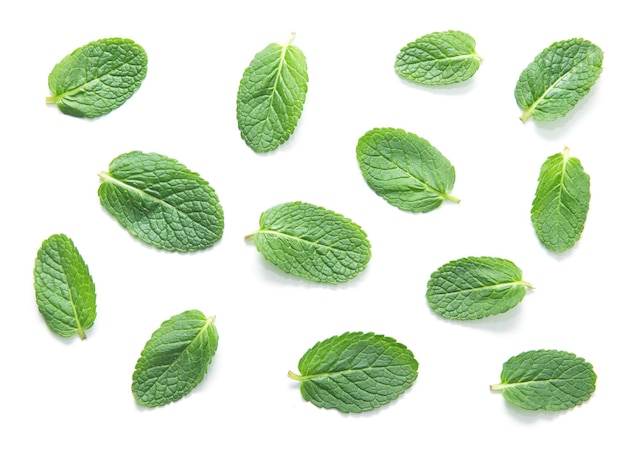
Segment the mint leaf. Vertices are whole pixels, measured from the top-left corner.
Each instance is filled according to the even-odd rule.
[[[590,178],[585,172],[579,160],[569,156],[569,149],[566,147],[563,153],[556,154],[548,158],[541,167],[538,184],[531,211],[531,218],[538,238],[546,248],[556,252],[562,252],[574,246],[581,236],[586,219],[590,201]]]
[[[564,116],[575,106],[577,102],[587,94],[599,77],[602,71],[603,53],[601,49],[587,40],[576,38],[554,43],[542,51],[526,69],[522,72],[515,88],[515,99],[524,112],[520,118],[523,122],[532,116],[537,121],[551,121]]]
[[[147,342],[136,364],[133,376],[132,391],[138,404],[150,407],[161,406],[178,400],[189,393],[202,381],[217,350],[218,336],[214,323],[215,317],[205,317],[200,311],[190,310],[174,316],[162,323]]]
[[[553,350],[538,350],[525,352],[511,358],[504,363],[501,375],[501,383],[490,386],[491,390],[501,392],[506,400],[524,409],[556,411],[568,409],[578,405],[589,399],[591,395],[595,390],[596,375],[591,364],[569,352]]]
[[[301,393],[304,399],[322,408],[335,408],[344,413],[359,413],[375,409],[396,399],[413,384],[417,377],[418,364],[412,352],[404,345],[389,337],[372,333],[353,332],[329,338],[316,344],[304,354],[298,365],[300,375],[290,372],[289,377],[301,383]]]
[[[70,337],[76,334],[82,339],[86,338],[85,331],[93,326],[96,316],[96,297],[95,286],[86,264],[71,239],[63,234],[54,234],[43,242],[37,254],[34,270],[34,283],[37,306],[51,330],[62,337]]]
[[[447,263],[434,272],[428,282],[426,296],[429,306],[437,313],[448,319],[463,320],[469,320],[478,319],[505,312],[517,305],[523,298],[526,292],[526,288],[532,288],[530,284],[522,280],[522,271],[510,261],[503,259],[491,257],[467,257]]]
[[[427,85],[447,85],[457,83],[471,78],[478,69],[482,60],[475,50],[475,40],[469,35],[460,31],[448,31],[444,32],[435,32],[421,37],[402,48],[396,58],[395,69],[399,76],[415,83]]]
[[[158,154],[134,151],[119,156],[111,162],[108,173],[100,173],[101,183],[98,192],[102,206],[112,215],[134,236],[146,243],[160,249],[178,252],[193,252],[211,247],[222,238],[224,223],[223,210],[214,191],[204,179],[175,160]]]
[[[449,194],[455,183],[455,170],[448,160],[426,140],[404,130],[391,128],[376,128],[369,131],[359,139],[356,152],[361,171],[370,188],[392,205],[402,210],[414,212],[427,212],[439,207],[444,199],[459,203],[460,200]]]
[[[258,251],[270,262],[285,272],[312,281],[331,284],[343,283],[353,278],[365,269],[371,255],[370,244],[365,233],[357,224],[339,214],[311,204],[300,202],[293,202],[278,205],[262,213],[260,219],[260,229],[245,238],[253,240]]]
[[[263,153],[274,150],[292,135],[301,115],[306,97],[308,77],[305,57],[301,50],[290,44],[296,35],[293,33],[285,45],[271,44],[255,55],[249,66],[245,71],[241,80],[237,97],[237,119],[242,138],[250,148],[256,152]]]
[[[104,115],[119,107],[138,90],[147,72],[147,56],[143,48],[129,39],[109,38],[95,41],[77,49],[60,61],[53,69],[48,78],[48,85],[53,95],[46,99],[46,103],[57,105],[62,112],[71,116],[93,118]]]

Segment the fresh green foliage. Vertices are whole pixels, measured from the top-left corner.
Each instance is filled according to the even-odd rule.
[[[361,171],[368,185],[380,196],[392,205],[404,210],[414,212],[427,212],[439,207],[444,199],[459,203],[459,199],[449,195],[455,183],[455,170],[448,160],[426,140],[404,130],[391,128],[377,128],[367,132],[359,139],[356,152]]]
[[[298,365],[300,376],[289,371],[289,377],[301,382],[301,393],[304,399],[322,408],[335,408],[344,413],[358,413],[375,409],[396,399],[413,384],[417,377],[418,364],[412,352],[404,345],[397,342],[392,338],[371,333],[353,332],[329,338],[316,344],[304,354]]]
[[[541,167],[538,185],[531,211],[531,218],[538,238],[546,248],[556,252],[562,252],[572,247],[580,238],[585,223],[590,201],[590,178],[585,172],[579,160],[569,156],[569,150],[567,146],[563,152],[549,157]]]
[[[345,282],[353,278],[365,269],[371,255],[370,244],[365,233],[357,224],[339,214],[311,204],[300,202],[294,202],[278,205],[262,213],[260,220],[260,229],[245,238],[253,239],[258,251],[270,262],[285,272],[315,282],[334,284]]]
[[[96,297],[95,286],[86,264],[71,239],[62,234],[54,234],[43,242],[37,254],[34,271],[34,284],[38,308],[52,331],[63,337],[70,337],[76,334],[82,339],[86,338],[85,331],[93,326],[96,316]]]
[[[93,118],[104,115],[119,107],[138,90],[147,72],[147,56],[143,48],[129,39],[109,38],[95,41],[75,50],[54,67],[48,78],[49,87],[53,95],[46,99],[46,103],[57,105],[62,112],[71,116]]]
[[[108,173],[100,173],[101,183],[98,193],[102,205],[134,236],[146,243],[163,250],[179,252],[191,252],[209,248],[219,241],[223,233],[224,221],[223,211],[216,194],[206,181],[183,165],[172,159],[158,154],[135,151],[118,156],[111,162]]]
[[[132,390],[137,403],[149,407],[161,406],[178,400],[189,393],[202,381],[215,354],[218,344],[218,335],[214,323],[215,317],[205,317],[200,311],[190,310],[174,316],[162,323],[146,344],[137,362],[133,376]]]
[[[421,37],[402,48],[396,58],[395,67],[396,72],[403,78],[416,83],[427,85],[448,85],[464,81],[472,77],[479,67],[482,59],[475,51],[475,40],[467,34],[459,31],[447,31],[445,32],[435,32]]]
[[[242,138],[250,148],[256,152],[263,153],[274,150],[292,135],[301,115],[306,97],[308,78],[306,60],[301,50],[291,44],[294,34],[285,45],[271,44],[256,55],[244,73],[240,83],[237,99],[237,119]]]
[[[448,319],[465,320],[478,319],[505,312],[517,305],[523,298],[530,284],[522,280],[522,271],[510,261],[503,259],[491,257],[467,257],[447,263],[432,274],[427,286],[426,298],[430,307],[437,313]]]
[[[504,363],[501,375],[501,383],[490,386],[492,391],[501,391],[506,400],[524,409],[557,411],[571,408],[580,404],[589,399],[591,395],[595,390],[596,375],[591,364],[569,352],[553,350],[538,350],[525,352],[511,358]]]
[[[520,118],[524,122],[531,116],[537,121],[550,121],[565,116],[589,91],[599,77],[602,71],[603,53],[601,49],[587,40],[577,38],[556,42],[542,51],[534,60],[521,74],[515,89],[515,99],[524,112]]]

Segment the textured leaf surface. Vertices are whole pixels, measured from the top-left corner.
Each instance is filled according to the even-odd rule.
[[[93,326],[96,316],[96,297],[95,286],[86,264],[71,239],[62,234],[54,234],[43,242],[36,258],[34,272],[34,284],[38,308],[51,330],[62,337],[71,337],[77,333],[82,340],[86,338],[85,331]]]
[[[556,42],[542,51],[526,69],[521,74],[515,89],[515,99],[524,112],[521,117],[522,122],[532,116],[537,121],[550,121],[562,117],[572,109],[580,99],[586,95],[602,73],[603,51],[591,42],[577,38]]]
[[[449,194],[455,183],[455,170],[448,160],[426,140],[404,130],[391,128],[377,128],[367,132],[359,140],[357,146],[357,158],[363,175],[370,188],[392,205],[404,210],[414,212],[427,212],[439,207],[444,200],[459,202],[459,200]]]
[[[371,255],[370,244],[365,233],[357,224],[339,214],[311,204],[300,202],[293,202],[278,205],[262,213],[260,220],[260,229],[246,238],[253,238],[257,249],[267,260],[287,273],[312,281],[333,284],[345,282],[353,278],[365,269]]]
[[[595,390],[596,375],[591,364],[569,352],[553,350],[537,350],[522,353],[509,359],[503,366],[500,384],[492,385],[491,389],[495,391],[501,391],[506,400],[522,408],[530,410],[544,410],[555,411],[568,409],[580,404],[589,399],[591,395]]]
[[[395,70],[401,77],[419,84],[430,85],[447,85],[464,81],[472,77],[480,66],[481,58],[475,51],[475,40],[466,33],[459,31],[448,31],[444,32],[435,32],[421,37],[402,48],[396,58]]]
[[[75,50],[54,67],[48,78],[49,87],[53,95],[45,101],[50,104],[56,104],[62,112],[71,116],[92,118],[104,115],[119,107],[135,93],[140,86],[147,73],[147,56],[143,48],[129,39],[109,38],[95,41]]]
[[[174,316],[162,323],[146,344],[136,365],[133,375],[132,390],[137,403],[149,407],[161,406],[178,400],[189,393],[202,381],[217,350],[218,336],[214,323],[215,316],[207,318],[200,311],[190,310]]]
[[[585,172],[579,160],[569,156],[569,151],[566,147],[563,153],[556,154],[548,158],[542,166],[540,172],[539,181],[531,211],[531,217],[537,236],[544,246],[553,251],[562,252],[574,246],[581,236],[588,212],[590,200],[590,178]]]
[[[149,245],[168,251],[191,252],[209,248],[219,241],[223,233],[224,221],[223,211],[216,194],[206,181],[183,165],[172,159],[158,154],[134,151],[119,156],[111,162],[108,173],[100,173],[101,183],[98,193],[102,205],[133,235]]]
[[[256,55],[244,73],[240,83],[237,99],[237,119],[242,138],[252,150],[263,153],[274,150],[292,135],[302,113],[307,91],[308,75],[305,57],[301,50],[290,44],[294,37],[293,35],[285,45],[271,44]]]
[[[319,407],[334,408],[347,413],[357,413],[372,410],[388,403],[397,398],[413,384],[417,377],[418,364],[412,352],[404,345],[397,342],[392,338],[371,333],[351,332],[319,342],[304,354],[298,365],[300,375],[289,372],[291,378],[300,381],[302,397]]]
[[[439,314],[448,319],[465,320],[478,319],[505,312],[517,305],[523,298],[530,284],[522,280],[522,271],[510,261],[503,259],[491,257],[467,257],[447,263],[432,274],[427,286],[426,298],[430,307]]]

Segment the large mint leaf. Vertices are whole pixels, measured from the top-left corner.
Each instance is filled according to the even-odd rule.
[[[218,345],[218,335],[214,323],[215,317],[206,317],[200,311],[190,310],[174,316],[162,323],[146,344],[137,363],[133,374],[132,391],[137,403],[149,407],[161,406],[178,400],[192,391],[203,379],[215,353]]]
[[[404,130],[392,128],[377,128],[367,132],[359,139],[356,152],[361,171],[368,185],[380,196],[392,205],[411,212],[427,212],[439,207],[444,199],[459,203],[460,200],[449,194],[455,183],[455,169],[448,160],[426,140]]]
[[[263,153],[274,150],[292,135],[301,115],[306,97],[308,77],[305,57],[301,50],[291,44],[294,34],[285,45],[271,44],[256,55],[244,73],[240,83],[237,99],[237,119],[242,138],[250,148],[256,152]]]
[[[365,233],[357,224],[339,214],[311,204],[300,202],[292,202],[276,206],[262,213],[260,220],[260,229],[246,237],[253,240],[259,252],[269,261],[287,273],[309,280],[324,283],[335,284],[348,281],[364,270],[371,256],[370,244]]]
[[[37,254],[34,271],[34,284],[38,308],[51,330],[62,337],[70,337],[76,334],[82,339],[86,338],[85,331],[93,326],[96,316],[96,297],[95,286],[86,264],[71,239],[62,234],[54,234],[43,242]]]
[[[95,41],[77,49],[63,59],[54,67],[48,78],[49,87],[53,95],[46,99],[47,104],[56,104],[62,112],[71,116],[92,118],[104,115],[119,107],[135,93],[140,86],[147,73],[147,56],[143,48],[129,39],[109,38]]]
[[[223,233],[224,221],[223,211],[216,194],[206,181],[183,165],[172,159],[158,154],[135,151],[118,156],[111,162],[108,173],[100,173],[101,183],[98,193],[102,205],[134,236],[148,244],[167,251],[184,252],[191,252],[209,248],[219,241]]]
[[[316,344],[304,354],[298,365],[299,375],[289,371],[289,377],[301,382],[301,393],[304,399],[322,408],[334,408],[346,413],[358,413],[375,409],[396,399],[413,384],[417,377],[418,364],[412,352],[404,345],[389,337],[372,333],[353,332],[329,338]]]

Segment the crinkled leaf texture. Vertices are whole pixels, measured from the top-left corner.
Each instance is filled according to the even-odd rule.
[[[359,139],[356,152],[361,171],[367,183],[374,192],[399,209],[414,212],[428,212],[439,207],[445,199],[459,203],[459,199],[449,195],[455,183],[455,170],[449,161],[425,139],[400,129],[390,128],[376,128],[367,132]]]
[[[50,104],[56,104],[63,113],[78,117],[95,118],[106,114],[119,107],[138,90],[147,73],[147,55],[142,47],[129,39],[115,38],[108,38],[95,41],[75,50],[54,67],[48,78],[49,87],[53,95],[45,101]]]
[[[202,312],[195,310],[190,310],[174,316],[162,323],[146,344],[137,363],[133,374],[132,391],[137,403],[149,407],[161,406],[178,400],[189,393],[202,381],[215,354],[218,344],[218,335],[214,324],[215,316],[206,318]]]
[[[501,383],[491,386],[492,390],[501,392],[506,400],[524,409],[556,411],[568,409],[579,405],[590,398],[595,389],[596,375],[591,364],[569,352],[553,350],[536,350],[522,353],[509,359],[503,366],[501,377]]]
[[[278,205],[262,213],[260,220],[260,229],[247,237],[253,239],[257,249],[267,260],[285,272],[312,281],[331,284],[343,283],[353,278],[365,269],[371,255],[370,243],[361,227],[342,215],[315,205],[301,202],[294,202]]]
[[[245,71],[241,80],[237,97],[237,119],[242,138],[251,149],[259,153],[265,153],[276,149],[293,134],[302,112],[307,92],[308,75],[305,57],[301,50],[291,44],[294,34],[285,45],[271,44],[257,54]]]
[[[530,284],[522,280],[522,272],[513,262],[504,259],[491,257],[467,257],[447,263],[434,272],[428,282],[426,296],[429,305],[435,312],[448,319],[465,320],[480,319],[489,316],[506,312],[521,302]]]
[[[531,116],[537,121],[552,121],[564,116],[586,95],[599,77],[602,71],[603,53],[601,49],[587,40],[577,38],[556,42],[542,51],[528,66],[521,74],[515,89],[515,99],[524,112],[520,118],[523,122]]]
[[[574,246],[579,239],[583,231],[590,203],[590,177],[585,172],[579,160],[569,156],[569,151],[566,147],[563,153],[556,154],[548,158],[541,167],[538,185],[531,211],[531,218],[538,238],[546,248],[556,252],[562,252]]]
[[[38,308],[51,330],[62,337],[71,337],[77,333],[82,340],[86,338],[85,331],[93,326],[96,316],[96,297],[95,286],[86,264],[71,239],[63,234],[54,234],[43,242],[37,254],[34,271],[34,284]]]
[[[204,179],[173,159],[157,154],[134,151],[119,156],[112,161],[109,167],[109,173],[100,173],[101,183],[98,193],[102,205],[134,236],[146,243],[160,249],[177,252],[192,252],[209,248],[222,238],[224,219],[223,211],[215,192]]]
[[[446,31],[444,32],[435,32],[421,37],[402,48],[396,58],[395,69],[399,76],[413,82],[426,85],[448,85],[464,81],[472,77],[479,67],[481,62],[481,57],[475,53],[475,40],[469,35],[460,31]]]
[[[359,413],[375,409],[396,399],[413,384],[417,377],[418,364],[412,352],[404,345],[389,337],[372,333],[353,332],[329,338],[316,344],[304,354],[298,365],[300,375],[289,372],[290,378],[300,381],[302,398],[322,408],[335,408],[344,413]]]

